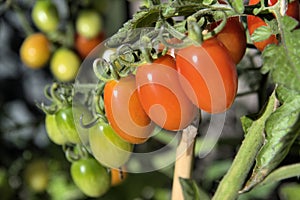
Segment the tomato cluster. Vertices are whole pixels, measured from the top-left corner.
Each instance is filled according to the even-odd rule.
[[[20,48],[20,57],[23,63],[30,68],[35,69],[41,69],[49,64],[51,72],[56,80],[64,82],[74,81],[82,61],[93,49],[105,39],[103,24],[103,13],[101,13],[97,10],[93,9],[94,5],[93,1],[78,8],[78,10],[67,19],[62,19],[55,3],[51,0],[39,0],[34,3],[31,13],[32,21],[36,29],[36,32],[32,33],[26,37]]]
[[[84,124],[93,120],[92,114],[88,108],[82,104],[77,103],[73,103],[72,95],[73,91],[73,84],[61,83],[53,83],[50,87],[46,88],[46,92],[47,96],[52,103],[47,106],[43,104],[40,105],[46,114],[45,122],[46,130],[50,140],[56,144],[62,146],[66,154],[66,158],[72,162],[70,170],[71,175],[74,182],[83,193],[91,197],[98,197],[104,194],[109,188],[122,182],[125,177],[122,170],[116,170],[122,168],[129,158],[133,150],[133,145],[121,139],[109,125],[103,121],[99,121],[92,126],[87,128]],[[76,117],[76,112],[85,117],[81,119]],[[118,179],[117,173],[123,175]]]
[[[109,188],[122,182],[126,174],[120,168],[124,169],[134,149],[134,145],[145,143],[152,135],[157,127],[171,131],[181,131],[194,122],[200,110],[213,114],[222,113],[230,108],[236,97],[238,86],[238,78],[236,66],[244,56],[246,49],[246,40],[245,29],[239,17],[234,16],[222,21],[213,20],[208,22],[204,28],[208,31],[208,36],[204,32],[199,34],[197,39],[201,38],[206,40],[193,40],[196,33],[189,29],[183,35],[190,40],[182,42],[174,36],[169,38],[169,47],[161,42],[156,49],[150,40],[151,49],[136,49],[129,48],[132,52],[125,55],[119,52],[114,56],[118,59],[107,62],[106,70],[100,69],[101,73],[105,73],[105,78],[95,75],[100,79],[93,94],[93,102],[88,105],[82,105],[72,104],[72,90],[68,86],[54,84],[50,89],[52,104],[46,115],[46,129],[49,137],[54,143],[67,147],[66,153],[67,157],[71,155],[72,164],[70,169],[72,177],[77,186],[88,196],[95,197],[103,195]],[[25,63],[33,68],[37,68],[47,63],[50,58],[50,64],[51,70],[58,80],[67,82],[75,78],[81,60],[78,55],[83,58],[98,44],[103,40],[102,21],[98,13],[90,8],[83,9],[78,15],[75,24],[76,32],[73,49],[61,45],[51,56],[51,43],[45,33],[56,31],[59,27],[59,23],[55,21],[57,13],[54,6],[45,0],[42,4],[33,9],[33,20],[35,24],[43,33],[36,34],[39,39],[38,46],[31,50],[25,49],[33,46],[30,38],[26,39],[21,50],[21,57]],[[48,8],[42,14],[52,16],[48,27],[42,27],[46,22],[39,17],[38,8]],[[274,35],[262,43],[253,43],[261,51],[267,44],[278,42]],[[262,19],[253,16],[248,16],[248,27],[251,35],[257,26],[253,21]],[[45,52],[39,59],[31,58],[25,58],[27,54],[32,57],[41,52]],[[129,56],[139,64],[132,67],[127,59]],[[182,48],[175,48],[173,44],[183,43]],[[219,25],[223,28],[210,35]],[[89,153],[83,154],[81,149],[85,149]],[[292,16],[290,6],[287,14]],[[250,4],[258,3],[250,0]],[[81,49],[82,45],[88,49]],[[264,25],[260,21],[259,26]],[[81,113],[80,117],[75,113]],[[272,5],[276,2],[271,0]],[[73,149],[71,154],[69,149]],[[67,62],[63,62],[64,58]]]
[[[248,15],[247,18],[248,29],[251,36],[254,32],[254,31],[263,26],[267,26],[266,22],[263,19],[258,16]],[[262,41],[254,41],[253,43],[258,50],[263,51],[267,45],[272,44],[278,44],[278,40],[275,35],[271,35],[270,37]],[[288,4],[288,9],[287,7],[286,15],[294,18],[295,19],[299,21],[299,1],[292,1],[292,2]],[[259,0],[250,0],[249,3],[249,5],[255,5],[259,3]],[[276,1],[278,0],[270,0],[272,1],[267,1],[269,2],[268,5],[271,6],[278,2]]]

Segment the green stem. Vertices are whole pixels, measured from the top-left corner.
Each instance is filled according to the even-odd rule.
[[[20,24],[22,27],[26,35],[27,36],[28,36],[34,33],[34,31],[28,22],[28,21],[23,11],[15,4],[14,3],[13,8],[15,11],[17,15],[19,20],[20,20]]]
[[[262,115],[258,120],[254,121],[251,127],[249,128],[244,140],[230,168],[227,173],[223,178],[218,187],[217,190],[212,199],[215,200],[233,200],[237,198],[240,190],[242,187],[248,174],[252,167],[255,160],[257,154],[263,144],[264,140],[264,126],[266,121],[270,115],[276,108],[276,101],[275,94],[273,93]]]

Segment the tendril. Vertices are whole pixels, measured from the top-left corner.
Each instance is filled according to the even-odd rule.
[[[107,82],[114,79],[115,73],[113,67],[112,69],[111,64],[104,59],[102,58],[98,58],[94,60],[93,64],[93,68],[94,72],[98,79],[99,79],[104,82]],[[113,73],[114,75],[112,75]]]
[[[89,122],[85,124],[83,123],[83,119],[84,115],[83,113],[80,117],[79,122],[80,122],[80,126],[83,128],[88,129],[92,127],[98,122],[101,117],[99,114],[96,118],[93,119]]]
[[[87,149],[81,144],[78,144],[74,145],[65,145],[63,146],[63,150],[65,153],[66,159],[70,162],[78,161],[79,160],[83,158],[87,158],[89,155]]]

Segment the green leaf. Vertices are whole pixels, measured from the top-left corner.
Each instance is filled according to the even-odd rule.
[[[300,95],[294,95],[286,99],[286,101],[274,112],[271,115],[266,122],[265,133],[266,131],[266,138],[265,143],[258,153],[256,160],[256,164],[254,168],[251,176],[243,190],[243,191],[247,191],[262,181],[263,181],[266,176],[279,165],[289,152],[290,148],[300,133]]]
[[[248,133],[249,128],[250,128],[253,122],[253,121],[250,117],[244,116],[242,116],[241,119],[242,126],[244,133]]]
[[[300,163],[296,163],[298,164],[294,164],[286,166],[281,167],[275,170],[266,177],[265,180],[259,185],[263,185],[272,184],[272,183],[282,181],[282,180],[294,177],[296,177],[300,176]]]
[[[242,0],[230,0],[228,1],[229,3],[237,13],[241,14],[243,13],[245,8],[244,5],[244,1]]]
[[[272,28],[271,30],[270,26],[262,26],[258,28],[257,28],[251,36],[251,40],[257,42],[265,40],[269,38],[273,33],[272,32]]]
[[[189,200],[187,199],[200,200],[209,200],[209,198],[207,194],[202,190],[199,188],[197,184],[194,180],[190,179],[179,178],[180,180],[180,182],[183,192],[184,199]]]
[[[280,199],[284,200],[288,200],[297,199],[299,198],[300,190],[300,184],[294,183],[288,183],[290,184],[285,184],[279,189]]]
[[[264,63],[262,70],[263,73],[270,73],[272,79],[275,84],[281,85],[285,87],[290,90],[294,90],[300,93],[300,31],[299,29],[292,31],[296,26],[297,22],[293,19],[287,16],[278,19],[281,32],[281,41],[280,45],[268,45],[263,52],[262,56]]]

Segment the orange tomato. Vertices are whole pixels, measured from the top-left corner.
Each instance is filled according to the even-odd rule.
[[[48,39],[44,34],[40,33],[36,33],[27,37],[22,44],[20,50],[20,57],[23,63],[30,68],[35,69],[39,69],[46,65],[46,64],[49,60],[51,54],[50,47],[50,43]]]
[[[176,64],[174,58],[168,54],[157,59],[153,63],[149,63],[139,66],[136,73],[136,80],[139,98],[144,109],[147,114],[156,124],[165,129],[174,131],[183,129],[191,123],[197,114],[197,109],[187,97],[185,94],[183,89],[180,84],[178,72],[176,70]]]
[[[118,169],[114,168],[111,169],[111,186],[116,186],[121,184],[127,177],[127,172],[123,170],[124,168],[123,166],[122,169]]]
[[[210,113],[220,113],[226,111],[232,104],[235,98],[237,92],[238,80],[235,63],[222,43],[217,38],[213,38],[204,41],[201,46],[190,46],[180,50],[176,55],[176,64],[178,72],[184,77],[186,78],[187,82],[181,82],[182,86],[185,90],[184,91],[191,101],[199,108]]]
[[[89,39],[80,35],[77,35],[75,39],[75,47],[78,53],[81,57],[81,58],[85,58],[94,48],[104,40],[105,36],[103,32],[96,37]]]
[[[245,53],[246,49],[246,38],[245,29],[240,20],[239,17],[230,17],[232,18],[228,18],[225,27],[216,36],[218,40],[222,42],[229,52],[235,63],[238,64],[243,57]],[[211,29],[216,27],[219,23],[220,22],[216,22],[211,25]]]
[[[106,84],[104,90],[104,97],[105,113],[108,120],[111,126],[120,137],[132,144],[137,144],[145,142],[149,137],[154,129],[154,125],[151,120],[143,109],[140,100],[139,101],[136,85],[135,78],[132,74],[128,76],[123,78],[117,81],[113,80],[107,83]]]

